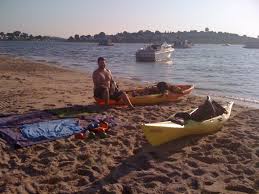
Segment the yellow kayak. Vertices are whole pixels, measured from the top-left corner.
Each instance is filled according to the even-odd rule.
[[[194,85],[174,85],[172,86],[178,87],[181,91],[180,93],[172,91],[169,91],[169,95],[155,94],[140,96],[133,96],[133,93],[136,92],[140,92],[145,89],[139,89],[126,91],[127,95],[128,95],[130,100],[133,105],[150,105],[168,102],[173,102],[181,100],[184,97],[191,93],[194,88]],[[124,105],[124,103],[120,101],[118,101],[110,100],[110,105]],[[103,99],[94,98],[99,105],[104,105],[105,103]]]
[[[229,118],[231,113],[232,107],[234,102],[228,102],[228,103],[224,108],[226,109],[227,113],[225,113],[219,116],[200,122],[190,120],[189,119],[185,125],[181,125],[168,121],[156,123],[143,124],[141,127],[143,129],[145,137],[146,137],[150,144],[154,145],[154,146],[162,144],[170,141],[175,139],[190,135],[199,134],[207,134],[212,133],[219,130],[223,125]],[[189,113],[192,114],[196,109]]]
[[[143,96],[137,96],[133,97],[132,98],[131,93],[129,90],[127,93],[133,105],[150,105],[162,103],[167,102],[173,102],[181,100],[182,98],[191,93],[194,88],[194,85],[174,85],[177,86],[180,90],[181,88],[181,93],[178,93],[169,91],[169,94],[167,95],[158,94],[154,94]]]

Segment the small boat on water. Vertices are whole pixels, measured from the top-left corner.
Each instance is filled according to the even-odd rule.
[[[174,48],[172,48],[172,45],[168,44],[166,42],[162,44],[153,44],[149,45],[144,48],[139,49],[136,53],[136,61],[143,62],[147,62],[164,61],[169,61],[174,50]]]
[[[192,120],[188,120],[184,125],[178,124],[171,121],[160,122],[156,123],[143,124],[141,127],[143,129],[145,137],[146,137],[150,144],[154,146],[160,145],[168,142],[175,139],[190,135],[207,134],[209,134],[218,131],[230,117],[231,111],[233,104],[233,102],[229,102],[228,104],[224,106],[226,112],[220,115],[200,122]],[[190,115],[194,113],[197,109],[194,109],[190,114]]]
[[[113,46],[114,45],[111,40],[112,39],[104,39],[100,41],[98,45],[101,46]]]
[[[245,48],[259,49],[259,41],[254,41],[256,42],[247,42],[244,47]]]
[[[171,85],[168,94],[165,95],[158,92],[156,93],[149,94],[145,94],[145,88],[138,89],[134,90],[130,90],[126,91],[127,95],[128,95],[130,100],[133,105],[149,105],[162,103],[179,101],[180,100],[187,95],[191,93],[194,88],[194,85]],[[110,100],[110,105],[124,105],[124,103],[120,101]],[[106,102],[102,99],[95,98],[97,104],[102,106]],[[139,95],[137,94],[142,94],[141,93],[145,95]]]
[[[181,40],[177,40],[173,42],[173,47],[176,48],[190,48],[194,45],[193,44],[191,41],[185,40],[183,41]]]
[[[230,46],[232,44],[226,43],[221,46]]]

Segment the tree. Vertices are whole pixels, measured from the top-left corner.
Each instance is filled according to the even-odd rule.
[[[86,37],[87,36],[84,35],[80,36],[80,40],[83,41],[87,40],[86,39]]]
[[[21,33],[20,36],[22,39],[28,39],[28,34],[26,33]]]
[[[147,30],[143,33],[147,34],[151,34],[153,33],[149,30]]]
[[[161,32],[157,30],[158,31],[155,31],[156,36],[157,35],[160,35],[161,33]]]
[[[77,33],[74,37],[75,40],[79,40],[80,38],[78,34]]]
[[[14,34],[12,33],[6,33],[7,39],[10,40],[14,40]]]
[[[42,38],[42,36],[40,35],[38,35],[36,36],[35,37],[36,40],[41,40]]]
[[[92,36],[91,35],[87,35],[86,37],[88,40],[92,39]]]
[[[209,28],[207,26],[205,29],[205,32],[209,32]]]
[[[107,39],[106,38],[106,34],[104,32],[100,32],[99,34],[94,35],[94,39],[99,40]]]
[[[14,36],[19,37],[19,35],[22,33],[19,31],[15,31],[13,32]]]
[[[68,41],[73,41],[74,39],[71,35],[68,39]]]
[[[104,39],[106,36],[107,35],[103,32],[100,32],[99,34],[99,38]]]

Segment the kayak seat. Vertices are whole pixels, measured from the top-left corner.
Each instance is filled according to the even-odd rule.
[[[183,125],[189,120],[193,120],[199,122],[210,119],[217,116],[227,113],[226,109],[224,108],[219,104],[215,101],[212,101],[209,95],[207,98],[205,102],[196,109],[192,114],[185,112],[181,112],[177,113],[169,118],[168,120],[177,124]]]
[[[224,114],[222,113],[227,113],[226,109],[224,108],[219,104],[213,100],[211,100],[210,96],[207,96],[207,98],[204,104],[200,105],[196,111],[195,111],[191,114],[191,118],[192,120],[200,122],[205,120]]]
[[[177,113],[171,117],[170,116],[168,120],[172,122],[180,125],[184,125],[186,121],[190,120],[191,118],[191,117],[190,113],[186,112],[181,112]]]

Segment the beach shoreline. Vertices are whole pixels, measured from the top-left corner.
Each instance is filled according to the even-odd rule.
[[[26,148],[15,150],[4,140],[0,138],[0,178],[0,192],[7,193],[101,193],[233,193],[257,193],[259,188],[259,136],[258,125],[259,110],[235,104],[230,119],[222,129],[216,133],[208,135],[188,137],[157,147],[150,146],[144,136],[139,126],[142,123],[163,121],[176,112],[191,110],[199,105],[206,99],[202,96],[190,95],[179,102],[150,106],[140,106],[133,110],[128,110],[123,107],[116,107],[97,113],[116,117],[117,126],[112,129],[109,138],[97,140],[77,140],[73,137],[36,145]],[[63,69],[51,64],[36,62],[4,55],[0,55],[0,102],[1,114],[22,114],[35,111],[68,107],[79,105],[87,106],[94,103],[92,91],[93,87],[91,73]],[[120,89],[129,89],[134,85],[143,86],[141,82],[119,79]],[[219,103],[224,103],[226,99],[221,99]]]
[[[205,91],[201,89],[197,88],[195,88],[191,95],[192,95],[205,98],[208,94],[209,95],[214,99],[222,101],[235,101],[235,104],[254,109],[259,109],[259,101],[251,98],[251,99],[237,97],[235,96],[223,96],[215,92],[209,91]],[[37,64],[40,63],[47,64],[51,66],[71,71],[76,72],[80,72],[85,74],[90,77],[92,72],[90,72],[82,68],[78,68],[66,65],[67,66],[61,65],[63,64],[57,61],[49,61],[45,59],[39,59],[31,57],[17,56],[13,54],[4,53],[0,54],[0,56],[7,57],[12,57],[16,59],[27,60]],[[153,82],[143,80],[135,78],[127,77],[118,75],[114,75],[115,79],[123,82],[130,83],[133,85],[137,85],[137,87],[142,87],[147,85],[151,85],[160,80],[157,80]]]

